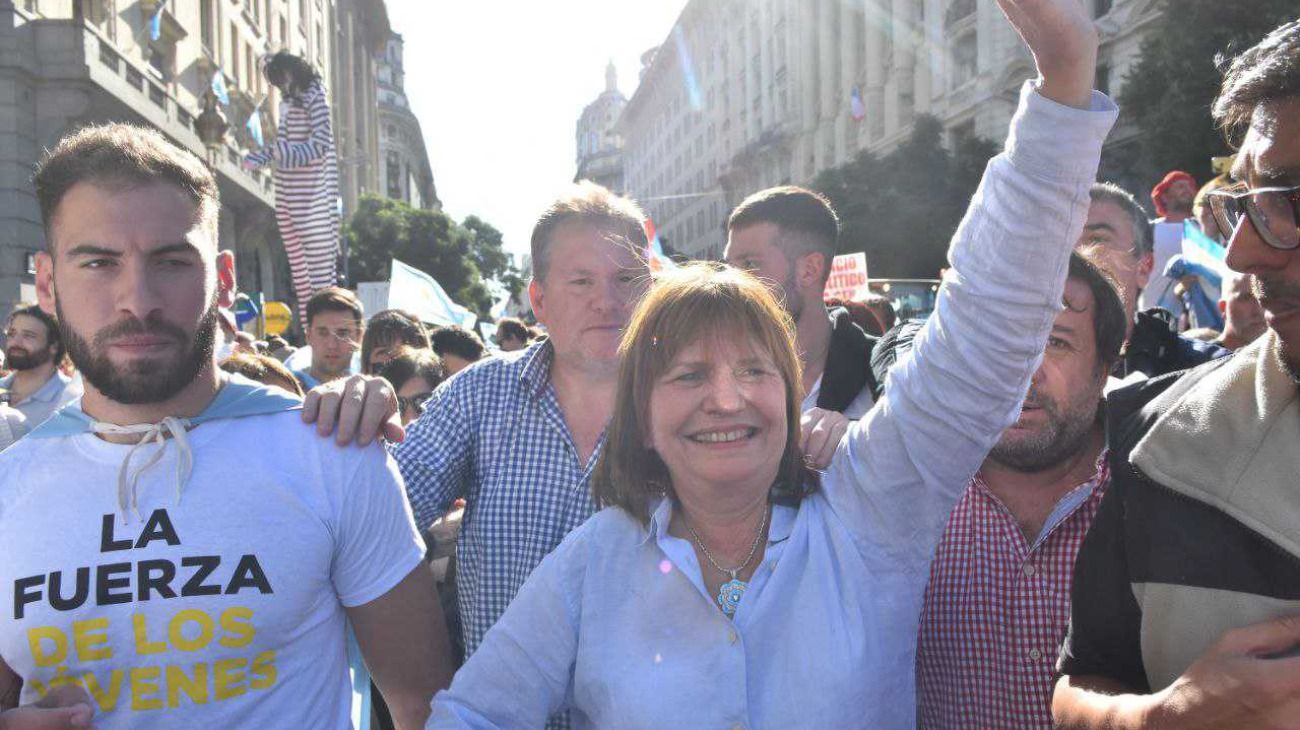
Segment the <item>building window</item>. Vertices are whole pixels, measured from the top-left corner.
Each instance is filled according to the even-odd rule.
[[[1094,17],[1099,18],[1103,16],[1109,12],[1113,5],[1113,0],[1094,0]]]
[[[978,70],[978,45],[976,32],[972,31],[963,35],[953,44],[952,71],[952,88],[957,88],[974,79]]]
[[[1109,66],[1105,64],[1099,64],[1096,71],[1096,89],[1100,92],[1104,94],[1110,95],[1111,91],[1111,70]]]
[[[230,76],[237,81],[240,75],[239,65],[240,61],[240,53],[238,35],[238,27],[233,23],[230,24]]]
[[[212,0],[200,0],[199,12],[200,20],[200,34],[202,46],[207,53],[211,56],[217,47],[214,36],[214,20],[212,16],[213,11],[212,4]]]

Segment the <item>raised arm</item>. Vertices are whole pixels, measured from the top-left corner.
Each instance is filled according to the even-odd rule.
[[[992,160],[949,249],[950,269],[938,297],[935,313],[915,340],[913,350],[894,367],[882,400],[866,418],[851,427],[830,468],[828,498],[873,554],[918,566],[927,564],[952,505],[1004,429],[1014,422],[1060,306],[1070,253],[1084,223],[1103,141],[1118,113],[1107,98],[1091,91],[1098,40],[1090,19],[1077,0],[1000,0],[1001,6],[1035,55],[1041,77],[1023,88],[1004,151]]]
[[[290,142],[281,135],[270,145],[248,155],[245,159],[247,166],[258,167],[274,159],[281,168],[290,168],[303,167],[324,157],[334,145],[327,96],[323,87],[319,86],[310,95],[307,108],[311,126],[311,132],[307,140],[299,142]]]

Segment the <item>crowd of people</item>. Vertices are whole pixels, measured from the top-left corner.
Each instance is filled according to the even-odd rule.
[[[302,301],[303,348],[238,332],[225,313],[235,302],[234,258],[217,247],[218,192],[210,169],[154,132],[126,125],[92,126],[64,138],[41,162],[34,179],[48,246],[37,258],[37,303],[7,316],[0,435],[0,730],[88,727],[350,727],[349,646],[365,658],[378,727],[1243,728],[1295,728],[1300,698],[1300,517],[1294,496],[1300,405],[1300,21],[1285,25],[1227,62],[1213,117],[1239,148],[1231,173],[1204,186],[1176,171],[1153,189],[1154,222],[1131,191],[1096,178],[1101,149],[1119,109],[1093,86],[1098,42],[1091,18],[1074,0],[998,0],[1034,58],[1039,77],[1024,83],[1004,151],[991,161],[954,239],[933,315],[899,323],[887,300],[829,303],[823,297],[840,225],[825,197],[794,185],[755,191],[729,214],[724,259],[650,274],[643,214],[634,202],[583,182],[554,199],[534,225],[529,300],[538,325],[497,321],[491,351],[473,330],[428,325],[401,309],[367,314],[349,289],[324,287]],[[1215,287],[1187,259],[1157,266],[1161,238],[1175,225],[1220,246],[1233,273],[1219,278],[1214,333],[1203,301]]]

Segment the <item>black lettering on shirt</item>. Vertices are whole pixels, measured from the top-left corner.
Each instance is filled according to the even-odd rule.
[[[100,606],[126,603],[131,602],[132,598],[130,575],[132,564],[124,562],[101,565],[96,568],[96,604]],[[78,569],[79,574],[84,569]]]
[[[241,558],[226,589],[225,594],[234,594],[246,587],[257,588],[262,594],[268,594],[273,592],[256,556],[249,554],[244,554]]]
[[[175,598],[176,594],[170,585],[176,575],[176,565],[168,560],[145,560],[137,563],[137,589],[139,601],[148,601],[151,597],[151,591],[155,592],[162,598]]]
[[[181,563],[182,567],[197,567],[198,569],[187,581],[180,592],[182,597],[206,595],[220,595],[222,591],[220,585],[206,585],[202,582],[219,566],[221,561],[219,556],[195,556],[182,558]]]

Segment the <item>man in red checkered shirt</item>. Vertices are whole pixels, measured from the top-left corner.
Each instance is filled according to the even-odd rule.
[[[1052,727],[1050,706],[1056,656],[1067,628],[1071,581],[1076,553],[1093,519],[1107,481],[1100,414],[1103,388],[1125,338],[1127,317],[1113,281],[1077,253],[1071,258],[1063,309],[1056,318],[1043,361],[1033,379],[1019,420],[1002,436],[952,512],[932,565],[920,621],[917,661],[919,720],[925,730],[970,728],[1019,730]]]

